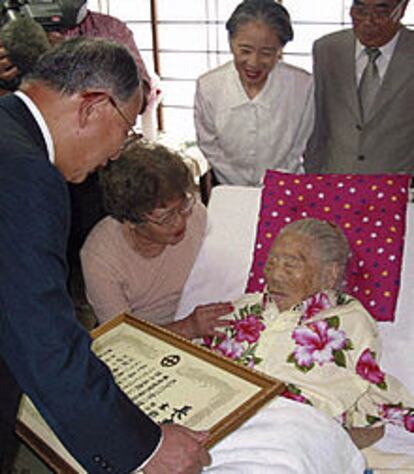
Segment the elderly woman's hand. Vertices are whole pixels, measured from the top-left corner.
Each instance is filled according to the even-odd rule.
[[[189,316],[182,320],[170,324],[165,327],[189,339],[200,337],[217,335],[221,333],[217,329],[225,326],[229,324],[229,321],[219,318],[234,311],[234,306],[229,302],[221,302],[197,306]]]

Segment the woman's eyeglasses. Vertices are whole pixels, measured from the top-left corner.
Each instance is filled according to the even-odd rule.
[[[176,220],[178,216],[187,216],[191,213],[196,200],[195,195],[187,195],[183,201],[180,206],[173,210],[168,212],[164,215],[158,218],[148,215],[144,215],[144,222],[149,222],[161,226],[168,226],[173,224]]]

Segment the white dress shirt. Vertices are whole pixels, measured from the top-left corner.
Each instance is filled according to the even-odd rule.
[[[39,127],[45,142],[50,162],[54,164],[55,160],[55,153],[53,141],[50,131],[46,123],[42,114],[37,106],[30,97],[21,91],[16,91],[14,94],[21,100],[23,101],[33,116]]]
[[[388,43],[378,48],[380,50],[381,54],[375,62],[377,66],[380,79],[381,83],[382,82],[394,52],[400,33],[399,31]],[[368,62],[368,56],[365,51],[365,46],[361,44],[357,38],[356,41],[355,53],[356,69],[356,77],[358,86],[364,70]]]
[[[269,75],[261,92],[253,100],[248,97],[243,87],[233,60],[203,75],[197,80],[195,100],[195,124],[197,133],[198,145],[213,169],[220,183],[237,185],[260,186],[266,169],[277,169],[292,172],[303,172],[302,155],[313,126],[313,92],[312,79],[309,73],[294,66],[281,62],[277,63]]]

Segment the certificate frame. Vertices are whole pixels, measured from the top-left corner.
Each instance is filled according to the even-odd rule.
[[[193,364],[199,364],[201,371],[205,369],[224,384],[237,383],[237,401],[234,405],[226,406],[224,411],[219,420],[212,421],[210,426],[197,427],[193,429],[208,429],[209,437],[204,444],[207,448],[211,447],[243,423],[274,397],[281,394],[285,387],[282,382],[255,370],[244,367],[230,359],[211,351],[159,326],[124,313],[91,331],[93,342],[92,346],[95,351],[108,349],[114,341],[120,343],[124,334],[145,338],[157,347],[161,347],[161,352],[167,348],[173,352],[181,354],[181,358],[186,360]],[[49,467],[57,473],[79,473],[79,466],[67,452],[65,453],[62,445],[57,447],[56,443],[51,443],[36,421],[28,416],[22,403],[16,426],[16,433]],[[203,422],[209,424],[208,417]],[[186,425],[185,420],[181,424]]]

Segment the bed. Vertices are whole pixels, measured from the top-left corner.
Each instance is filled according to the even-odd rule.
[[[244,293],[249,277],[255,243],[257,223],[261,200],[261,189],[232,186],[218,186],[213,189],[208,208],[209,223],[205,240],[184,290],[177,314],[178,319],[188,314],[197,304],[237,299]],[[294,444],[290,447],[301,459],[295,465],[295,456],[285,452],[281,455],[290,457],[279,471],[286,473],[363,472],[364,468],[375,474],[414,473],[414,434],[405,433],[398,428],[387,426],[385,437],[373,446],[358,453],[353,452],[345,440],[339,436],[332,443],[327,454],[323,446],[320,451],[305,453]],[[407,205],[406,232],[402,261],[401,284],[397,302],[395,322],[378,322],[383,343],[382,367],[402,381],[414,394],[414,366],[407,355],[414,346],[414,320],[410,305],[414,292],[414,202]],[[274,448],[280,438],[268,439],[272,437],[269,421],[274,414],[270,413],[259,414],[233,435],[212,450],[214,462],[211,473],[273,473],[280,472],[271,464],[280,462],[275,457]],[[345,451],[348,462],[341,464],[337,452]],[[306,457],[319,456],[319,464],[311,465]],[[331,464],[328,470],[324,470],[329,459],[340,464]],[[291,436],[282,431],[280,435],[282,439]],[[314,419],[312,424],[326,422]],[[296,424],[293,417],[290,424]],[[320,434],[323,440],[323,429]]]

